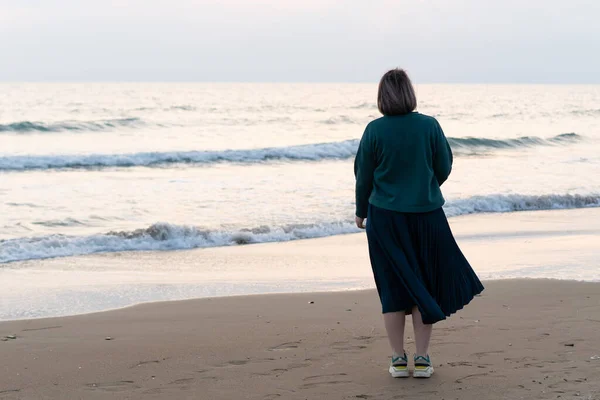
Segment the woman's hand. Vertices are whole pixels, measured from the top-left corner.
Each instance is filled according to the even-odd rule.
[[[358,228],[361,229],[365,229],[365,223],[364,225],[365,218],[357,217],[355,217],[355,221]]]

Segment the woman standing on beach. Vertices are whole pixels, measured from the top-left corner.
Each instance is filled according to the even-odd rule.
[[[361,140],[355,162],[356,190],[356,225],[365,230],[365,218],[371,264],[384,315],[384,321],[393,354],[389,371],[393,377],[409,377],[408,358],[404,348],[405,316],[412,313],[416,346],[413,377],[428,378],[434,373],[428,350],[433,324],[461,309],[483,290],[483,286],[460,250],[453,236],[442,207],[445,201],[439,188],[450,175],[453,158],[449,144],[438,122],[434,118],[416,112],[417,101],[412,83],[404,70],[395,69],[386,73],[380,81],[378,96],[378,108],[384,116],[369,123]]]

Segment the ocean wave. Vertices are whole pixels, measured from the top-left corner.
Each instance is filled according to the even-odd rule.
[[[113,167],[157,166],[173,164],[206,164],[222,162],[241,163],[256,163],[274,160],[301,161],[314,161],[328,159],[347,159],[354,155],[358,146],[358,140],[349,140],[340,142],[302,145],[279,148],[251,149],[215,151],[159,152],[128,154],[43,156],[24,156],[0,157],[0,170],[9,171],[20,171],[24,170],[100,168]]]
[[[458,149],[507,149],[549,145],[564,144],[568,144],[582,140],[582,136],[575,133],[565,133],[547,139],[538,137],[528,136],[511,139],[495,139],[471,137],[461,138],[447,138],[453,150]]]
[[[165,109],[165,111],[171,111],[175,110],[182,111],[196,111],[197,109],[198,108],[192,105],[174,105]]]
[[[18,156],[0,157],[0,171],[18,171],[56,169],[94,169],[116,167],[151,167],[175,164],[208,164],[228,162],[233,163],[261,163],[271,161],[314,161],[344,159],[349,159],[355,156],[359,143],[359,139],[352,139],[338,142],[311,144],[274,148],[231,150],[174,152],[154,152],[127,154],[58,155],[46,156]],[[565,145],[582,140],[581,136],[574,133],[568,133],[545,139],[534,137],[525,137],[514,139],[499,140],[483,138],[448,138],[449,142],[457,156],[477,154],[492,150],[529,147],[539,145]]]
[[[63,121],[48,123],[44,122],[22,121],[5,124],[0,124],[0,132],[17,133],[43,133],[73,131],[101,131],[124,127],[138,127],[144,125],[143,121],[138,118],[121,118],[119,119],[112,119],[93,121]]]
[[[503,213],[525,211],[567,209],[573,209],[593,207],[600,207],[600,194],[576,195],[565,194],[535,195],[527,195],[515,194],[513,195],[498,195],[476,196],[464,199],[458,199],[450,201],[444,206],[445,211],[448,217],[452,217],[471,214],[488,213]]]
[[[575,110],[571,111],[570,114],[578,116],[592,116],[592,117],[600,115],[600,108],[598,109],[591,109]]]
[[[43,206],[37,204],[31,203],[21,203],[13,202],[9,202],[4,204],[8,205],[6,206],[19,207],[38,208],[42,208]]]
[[[73,218],[66,218],[62,220],[55,220],[39,221],[33,222],[33,224],[48,227],[72,227],[85,225],[85,223]]]
[[[196,111],[198,107],[191,105],[172,105],[174,106],[164,107],[157,107],[159,106],[151,107],[141,107],[135,108],[131,111],[187,111]]]
[[[350,107],[352,109],[378,109],[377,104],[368,102],[364,102]]]
[[[357,124],[357,122],[346,115],[339,115],[341,116],[331,117],[325,120],[320,121],[320,123],[328,125],[350,124]]]
[[[0,241],[0,263],[60,257],[74,256],[101,253],[133,251],[160,251],[215,247],[248,244],[286,241],[322,237],[356,232],[357,228],[350,223],[338,222],[337,223],[306,225],[293,225],[275,228],[261,227],[234,232],[220,231],[210,231],[191,226],[182,226],[165,223],[157,223],[148,228],[127,232],[110,232],[106,234],[83,236],[50,235],[39,237],[13,239]]]
[[[197,227],[158,223],[147,228],[130,231],[114,231],[103,234],[84,236],[51,235],[47,236],[0,240],[0,263],[5,263],[28,260],[114,252],[137,251],[160,251],[229,246],[273,242],[282,242],[294,240],[323,237],[360,232],[349,219],[348,221],[333,221],[314,224],[300,224],[275,227],[263,226],[235,231],[215,230],[208,230]],[[444,206],[446,214],[451,217],[469,214],[486,213],[499,213],[523,211],[600,207],[600,194],[578,195],[553,195],[498,195],[480,196],[450,201]]]

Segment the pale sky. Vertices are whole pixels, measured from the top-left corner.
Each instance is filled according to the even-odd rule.
[[[600,83],[600,0],[219,0],[0,0],[0,81],[191,81],[276,82],[374,82],[389,68],[399,66],[407,69],[415,81],[421,83]]]

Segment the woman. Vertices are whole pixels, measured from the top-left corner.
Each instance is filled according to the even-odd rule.
[[[428,352],[433,324],[461,309],[483,290],[482,285],[456,243],[442,207],[445,201],[439,188],[447,179],[451,171],[453,156],[447,140],[438,122],[432,117],[415,112],[417,103],[414,89],[406,71],[395,69],[386,73],[380,81],[378,96],[378,108],[384,116],[369,123],[361,140],[355,162],[356,190],[356,225],[365,230],[365,218],[371,264],[384,315],[384,321],[393,354],[389,371],[393,377],[409,377],[408,358],[404,349],[405,315],[412,314],[416,345],[414,377],[429,378],[434,371]]]

